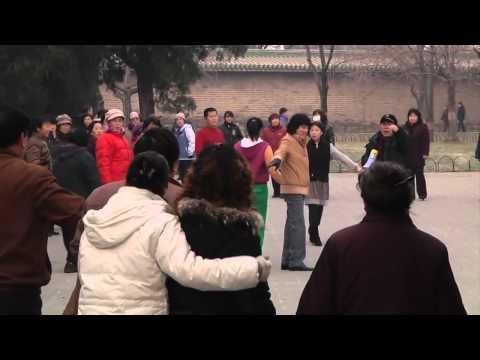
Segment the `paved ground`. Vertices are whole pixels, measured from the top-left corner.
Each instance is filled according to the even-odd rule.
[[[441,239],[448,247],[451,265],[467,310],[468,314],[480,314],[480,173],[426,173],[429,197],[425,202],[415,201],[411,212],[413,220],[419,228]],[[286,209],[284,201],[279,199],[270,199],[264,253],[270,256],[274,266],[269,282],[273,298],[278,314],[294,314],[302,290],[311,273],[280,271],[280,264]],[[355,187],[356,179],[355,174],[331,174],[331,199],[324,213],[320,230],[322,241],[326,241],[332,233],[342,228],[359,222],[364,214],[361,199]],[[65,253],[61,239],[57,236],[50,239],[49,249],[54,273],[50,284],[43,289],[44,313],[60,315],[74,285],[75,275],[63,274]],[[307,244],[307,256],[306,263],[313,266],[321,253],[321,249]]]

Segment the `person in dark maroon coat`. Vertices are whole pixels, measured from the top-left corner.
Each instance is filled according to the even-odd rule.
[[[429,156],[430,138],[429,131],[427,126],[423,121],[421,113],[417,109],[411,108],[407,114],[407,121],[403,128],[409,136],[408,140],[407,155],[407,166],[411,172],[415,175],[416,188],[420,200],[425,200],[427,196],[427,190],[424,172],[425,160]],[[412,195],[415,199],[415,191],[412,187]]]
[[[365,205],[366,215],[361,223],[336,232],[328,241],[302,294],[297,311],[297,315],[330,314],[336,315],[348,314],[467,314],[450,266],[447,248],[443,243],[434,237],[416,228],[409,215],[409,208],[412,200],[408,183],[411,176],[408,170],[398,164],[390,162],[375,162],[372,167],[359,175],[359,189]]]

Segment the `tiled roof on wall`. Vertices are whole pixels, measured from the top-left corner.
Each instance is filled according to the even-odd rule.
[[[309,64],[306,59],[306,52],[303,50],[269,50],[249,49],[244,57],[225,59],[221,61],[217,61],[215,56],[210,56],[205,60],[201,62],[202,69],[207,72],[310,72]],[[355,70],[363,70],[381,72],[395,73],[397,69],[397,65],[392,61],[386,59],[372,56],[369,52],[361,51],[336,51],[332,59],[331,66],[337,72],[349,72]],[[322,64],[317,52],[312,52],[312,62],[319,68]],[[462,65],[462,67],[466,68],[470,67],[470,62]],[[324,55],[328,57],[328,51]]]

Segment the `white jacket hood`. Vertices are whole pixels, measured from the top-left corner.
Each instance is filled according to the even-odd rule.
[[[170,206],[160,197],[147,190],[124,186],[115,194],[101,210],[91,210],[87,212],[83,219],[85,227],[85,233],[89,242],[95,247],[100,249],[111,248],[120,245],[149,221],[154,216]]]

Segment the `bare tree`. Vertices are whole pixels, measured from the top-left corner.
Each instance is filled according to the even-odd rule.
[[[138,93],[138,88],[137,84],[136,77],[133,70],[126,66],[124,76],[122,82],[115,82],[113,88],[113,92],[114,96],[118,98],[122,101],[123,109],[124,114],[128,117],[131,111],[131,99],[134,94]]]
[[[310,45],[305,45],[307,61],[311,70],[313,74],[314,80],[320,95],[320,109],[325,112],[328,112],[328,94],[329,88],[328,75],[330,68],[335,48],[335,45],[328,45],[328,54],[326,57],[325,50],[326,45],[318,45],[318,55],[320,59],[320,67],[318,68],[314,63],[312,59],[312,53]]]

